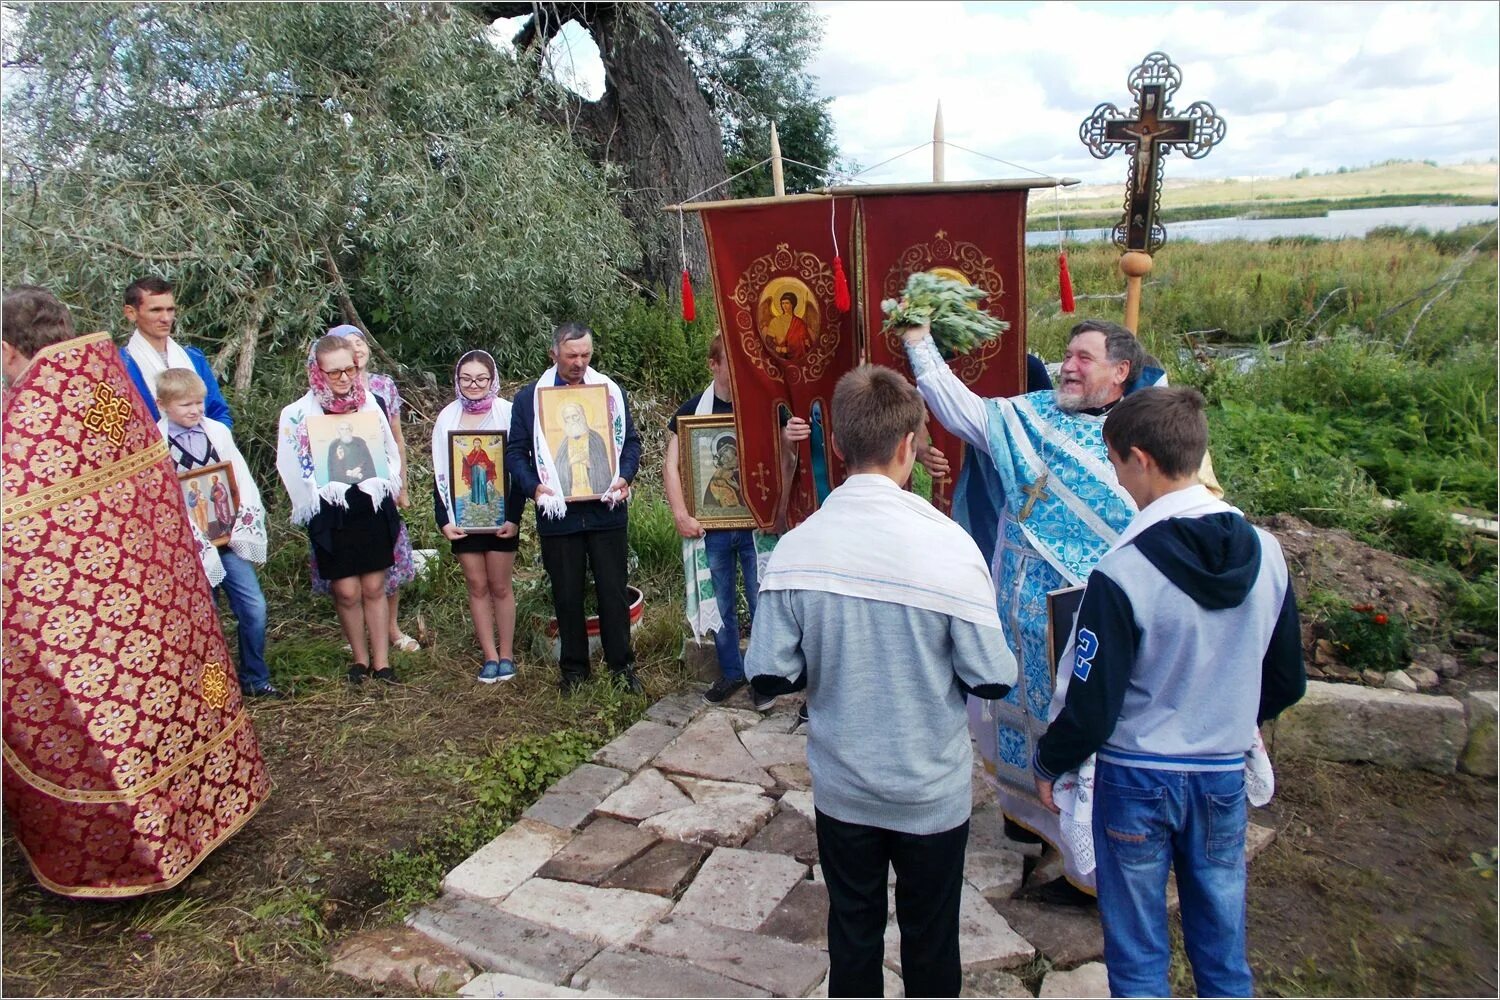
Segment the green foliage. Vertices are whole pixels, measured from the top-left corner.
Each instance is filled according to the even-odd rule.
[[[1495,879],[1497,870],[1497,848],[1492,847],[1486,852],[1470,852],[1471,866],[1470,871],[1478,874],[1483,879]]]
[[[84,329],[118,324],[120,292],[131,278],[153,270],[177,282],[181,325],[194,341],[232,345],[248,331],[267,346],[300,343],[339,317],[339,297],[345,290],[384,347],[404,359],[444,363],[479,339],[508,369],[541,353],[551,321],[595,312],[619,300],[618,267],[630,267],[639,254],[611,192],[611,175],[594,165],[528,101],[529,72],[485,40],[478,20],[429,4],[88,4],[17,4],[5,44],[6,65],[20,69],[6,92],[6,167],[13,186],[4,211],[5,282],[35,281],[59,291]]]
[[[710,311],[689,324],[682,319],[679,306],[665,295],[659,295],[655,303],[639,298],[632,299],[622,308],[600,314],[592,324],[597,336],[597,366],[609,372],[631,391],[651,387],[670,399],[682,400],[697,394],[709,380],[706,365],[708,343],[716,330]],[[699,291],[705,302],[711,302],[709,289]]]
[[[1325,623],[1329,639],[1341,659],[1350,667],[1388,672],[1399,669],[1409,660],[1409,628],[1400,615],[1378,609],[1370,604],[1335,609],[1328,614]]]
[[[659,579],[675,575],[680,578],[682,571],[682,540],[677,531],[670,507],[660,489],[653,484],[642,483],[632,489],[628,529],[630,547],[637,557],[636,572],[649,579]]]
[[[883,300],[880,307],[885,315],[883,331],[927,324],[937,347],[949,356],[967,353],[983,343],[995,340],[1010,324],[976,307],[988,295],[984,290],[946,277],[919,271],[910,275],[903,289],[901,298]]]
[[[488,756],[455,763],[455,770],[475,795],[474,806],[420,839],[412,848],[392,852],[376,862],[372,873],[387,894],[398,904],[414,905],[436,896],[443,878],[452,867],[498,835],[551,784],[583,762],[614,732],[619,720],[611,720],[603,740],[596,734],[569,729],[507,741]]]
[[[788,193],[807,191],[827,183],[822,173],[837,156],[829,105],[832,99],[818,97],[816,83],[806,68],[822,39],[822,18],[810,4],[770,2],[668,2],[655,5],[676,34],[720,127],[729,175],[740,173],[770,156],[770,126],[775,123],[785,163],[784,179]],[[769,169],[761,169],[733,181],[728,192],[733,197],[765,196],[773,193]]]

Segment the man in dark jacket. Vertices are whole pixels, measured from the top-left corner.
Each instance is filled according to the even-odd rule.
[[[559,628],[561,685],[566,694],[589,677],[590,669],[584,605],[584,574],[591,569],[594,578],[604,659],[616,680],[633,693],[642,690],[633,668],[627,589],[628,497],[639,464],[640,442],[623,390],[590,367],[593,348],[591,329],[582,324],[569,322],[556,328],[551,354],[554,364],[536,383],[526,385],[515,395],[505,457],[508,474],[536,501],[536,520],[544,566],[549,576]],[[609,425],[617,436],[618,469],[602,499],[566,501],[561,470],[553,467],[546,440],[539,440],[536,424],[537,387],[605,384],[615,412],[609,413]]]

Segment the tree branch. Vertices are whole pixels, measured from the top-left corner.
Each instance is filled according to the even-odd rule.
[[[368,328],[361,319],[349,293],[349,291],[326,240],[322,244],[324,267],[334,284],[335,292],[344,322],[357,328],[364,334],[366,342],[374,354],[378,355],[386,366],[393,369],[397,368],[396,362],[370,334]]]
[[[15,220],[36,232],[58,239],[85,242],[109,249],[137,260],[149,262],[154,261],[186,262],[200,259],[196,253],[170,253],[166,252],[144,253],[110,240],[81,233],[66,233],[55,229],[40,227],[16,215]]]

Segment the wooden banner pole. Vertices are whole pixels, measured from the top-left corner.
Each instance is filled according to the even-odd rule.
[[[933,132],[933,183],[942,183],[945,178],[945,153],[944,130],[941,102],[940,99],[937,104]]]
[[[774,197],[784,197],[786,193],[785,188],[783,162],[778,132],[774,121],[771,125],[770,140],[770,154]]]

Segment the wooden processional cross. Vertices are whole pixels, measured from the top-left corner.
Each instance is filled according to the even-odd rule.
[[[1105,159],[1122,147],[1131,153],[1124,204],[1124,219],[1114,227],[1113,240],[1124,251],[1120,266],[1127,279],[1124,325],[1137,333],[1141,280],[1152,268],[1152,254],[1166,241],[1165,227],[1157,221],[1163,168],[1162,158],[1175,147],[1194,160],[1203,157],[1225,136],[1226,124],[1209,102],[1194,102],[1179,116],[1169,104],[1181,83],[1181,70],[1162,52],[1152,52],[1130,73],[1127,83],[1136,100],[1133,118],[1111,104],[1101,104],[1080,124],[1079,137],[1095,158]]]

